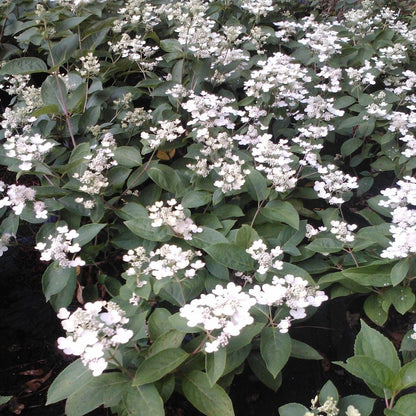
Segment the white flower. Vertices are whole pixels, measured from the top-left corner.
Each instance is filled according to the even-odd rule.
[[[49,235],[46,242],[44,241],[38,242],[34,249],[41,251],[41,255],[40,259],[44,261],[57,261],[60,267],[64,268],[81,266],[85,266],[85,261],[79,257],[68,258],[68,254],[78,253],[81,249],[78,243],[72,243],[73,238],[75,238],[80,234],[75,230],[69,230],[67,226],[61,226],[56,229],[57,233],[55,236]]]
[[[347,408],[346,412],[346,416],[361,416],[361,414],[358,409],[356,409],[353,405],[349,405]]]
[[[169,226],[177,235],[181,235],[186,240],[192,240],[192,233],[198,233],[202,232],[202,228],[198,227],[191,219],[185,216],[182,205],[177,203],[177,201],[173,199],[168,202],[168,206],[163,206],[163,201],[158,201],[152,206],[148,207],[149,217],[152,221],[152,227],[158,227],[164,224]]]
[[[192,300],[191,303],[184,306],[180,309],[180,315],[188,320],[188,326],[193,327],[201,325],[209,335],[210,340],[204,346],[206,352],[214,352],[228,344],[230,337],[239,335],[242,328],[253,323],[254,319],[249,312],[250,308],[256,303],[255,299],[243,292],[241,287],[229,282],[225,288],[219,285],[208,295],[203,294],[200,298]]]
[[[106,351],[119,345],[127,343],[133,337],[133,331],[123,328],[123,325],[129,321],[124,317],[125,313],[118,305],[113,302],[98,301],[93,303],[89,302],[84,305],[84,309],[79,308],[71,314],[64,308],[59,309],[58,317],[62,320],[62,326],[69,334],[66,338],[62,337],[58,338],[58,348],[62,349],[66,354],[77,355],[81,357],[82,363],[92,371],[93,376],[99,376],[106,369],[108,364],[104,357]],[[106,312],[101,311],[105,308]]]
[[[257,270],[258,274],[266,274],[269,269],[273,267],[275,269],[283,269],[283,262],[279,260],[276,260],[276,258],[283,254],[283,250],[278,246],[273,249],[269,252],[267,252],[267,247],[261,239],[260,240],[254,241],[252,245],[246,252],[251,255],[251,257],[259,263],[259,266]]]

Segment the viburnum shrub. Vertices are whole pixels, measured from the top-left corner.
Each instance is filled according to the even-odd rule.
[[[391,305],[402,315],[415,309],[414,281],[416,242],[416,136],[416,24],[409,10],[392,9],[378,1],[344,2],[344,7],[327,8],[319,2],[256,0],[116,0],[100,1],[78,0],[6,0],[1,2],[0,73],[2,102],[0,163],[10,172],[0,183],[0,254],[16,241],[21,222],[31,223],[37,239],[32,243],[47,266],[41,281],[45,296],[57,313],[68,336],[57,339],[60,350],[79,357],[60,374],[49,389],[48,404],[65,399],[67,416],[82,416],[102,404],[118,415],[163,416],[165,403],[176,389],[206,416],[233,416],[233,407],[226,391],[246,362],[257,377],[274,391],[282,384],[281,372],[290,357],[321,360],[319,352],[290,336],[290,326],[309,317],[327,299],[359,293],[366,297],[364,309],[369,319],[381,327],[386,322]],[[365,356],[386,343],[368,332],[359,346]],[[408,331],[404,351],[409,359],[416,350],[413,331]],[[386,393],[389,415],[400,416],[403,406],[393,410],[394,395],[402,384],[393,393]],[[372,412],[351,404],[344,413],[355,416]],[[378,395],[385,380],[364,379]],[[416,384],[416,370],[404,374],[406,388]],[[405,406],[416,408],[416,393],[406,395]],[[304,414],[327,411],[316,406]],[[382,377],[384,369],[372,367]],[[321,408],[328,401],[323,394]],[[366,372],[361,366],[354,374]]]

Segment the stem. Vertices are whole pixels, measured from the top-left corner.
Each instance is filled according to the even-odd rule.
[[[201,351],[202,347],[205,343],[205,341],[209,338],[209,334],[206,334],[201,343],[199,344],[195,350],[190,353],[190,355],[194,355]]]
[[[62,90],[59,81],[58,71],[54,71],[54,76],[56,80],[57,88],[59,94],[60,102],[65,118],[68,129],[71,139],[72,144],[75,149],[76,145],[76,144],[73,132],[69,113],[67,109]],[[51,48],[50,42],[48,38],[47,42],[49,51],[51,58],[52,66],[55,67],[55,63]],[[45,31],[46,29],[46,24],[45,26]]]
[[[127,375],[131,380],[134,380],[135,376],[135,375],[125,368],[122,365],[115,357],[114,355],[111,355],[110,358],[120,369],[123,373]]]
[[[351,248],[343,248],[344,251],[350,254],[353,260],[356,267],[359,267],[359,264],[353,253]]]
[[[263,200],[258,202],[258,206],[256,211],[250,224],[251,228],[252,227],[257,217],[262,206],[265,201],[266,200]]]

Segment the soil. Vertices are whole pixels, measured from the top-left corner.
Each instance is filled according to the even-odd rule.
[[[47,390],[52,381],[73,359],[56,348],[56,339],[63,334],[60,323],[50,305],[45,302],[41,287],[41,276],[45,266],[38,260],[39,254],[32,249],[33,245],[24,243],[11,248],[0,259],[2,274],[0,281],[0,339],[0,395],[10,395],[14,398],[0,409],[0,416],[64,416],[64,402],[45,407]],[[229,392],[234,404],[236,416],[249,416],[254,415],[275,416],[279,406],[291,402],[297,402],[307,405],[327,380],[331,379],[338,389],[341,395],[360,394],[372,395],[361,381],[353,377],[331,362],[345,359],[352,355],[355,336],[359,329],[359,320],[362,316],[363,297],[357,296],[350,298],[340,298],[327,302],[310,320],[300,323],[291,329],[292,337],[308,343],[318,350],[325,358],[320,361],[291,359],[284,370],[282,387],[275,393],[256,380],[249,368],[235,378]],[[174,395],[166,405],[166,416],[196,416],[200,415],[182,396]],[[399,336],[407,330],[406,325],[401,329],[401,322],[393,320],[386,331],[387,335],[394,333]],[[383,401],[378,399],[372,416],[381,416],[383,412]],[[89,414],[89,416],[111,416],[110,410],[101,408]]]

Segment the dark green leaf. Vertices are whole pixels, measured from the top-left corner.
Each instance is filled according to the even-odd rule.
[[[80,358],[72,363],[67,367],[58,375],[49,388],[47,396],[47,401],[46,405],[56,403],[67,398],[88,384],[93,378],[92,372],[82,364]]]
[[[39,58],[33,57],[22,57],[6,62],[2,67],[0,71],[0,75],[19,75],[35,73],[42,72],[47,72],[47,67],[44,61]]]
[[[168,348],[153,354],[144,361],[142,363],[138,368],[133,382],[133,386],[137,386],[155,382],[181,365],[187,358],[189,354],[179,348]]]
[[[322,388],[319,394],[319,402],[322,406],[330,397],[337,403],[339,399],[339,395],[337,390],[334,384],[329,380],[328,380]]]
[[[282,376],[280,372],[274,379],[268,370],[265,363],[260,354],[256,352],[252,352],[249,356],[247,360],[250,367],[253,372],[256,376],[264,385],[268,387],[272,390],[276,392],[282,384]]]
[[[221,244],[215,244],[205,248],[204,249],[214,260],[223,265],[232,269],[240,271],[248,271],[253,269],[253,260],[249,254],[243,248],[233,244],[219,243]]]
[[[64,268],[60,267],[57,262],[52,262],[48,267],[44,273],[42,277],[42,289],[46,299],[48,302],[53,294],[54,295],[60,292],[67,286],[68,282],[76,279],[76,269],[72,267]]]
[[[267,368],[273,377],[277,377],[277,375],[283,368],[290,356],[291,352],[291,339],[289,334],[280,333],[279,329],[275,327],[267,327],[262,330],[261,336],[260,349],[261,355],[266,364]]]
[[[227,351],[225,348],[221,348],[217,351],[212,353],[207,353],[205,357],[205,363],[206,373],[211,387],[215,385],[218,380],[223,374],[225,369],[227,356]]]
[[[376,330],[370,327],[361,319],[361,329],[356,338],[354,349],[355,355],[363,355],[371,357],[378,361],[383,363],[394,372],[398,372],[401,366],[401,364],[394,346],[389,340]]]
[[[313,348],[307,344],[292,338],[291,341],[292,345],[291,354],[292,357],[300,359],[318,360],[322,360],[323,358],[320,353]]]
[[[210,386],[209,380],[207,374],[199,371],[193,371],[189,373],[185,373],[183,378],[182,387],[185,396],[190,402],[194,406],[206,416],[234,416],[234,413],[232,403],[230,399],[223,389],[219,385]]]
[[[299,229],[299,215],[298,213],[292,204],[286,201],[270,201],[265,207],[260,209],[260,212],[264,217],[273,222],[282,222],[289,225],[297,230]]]

